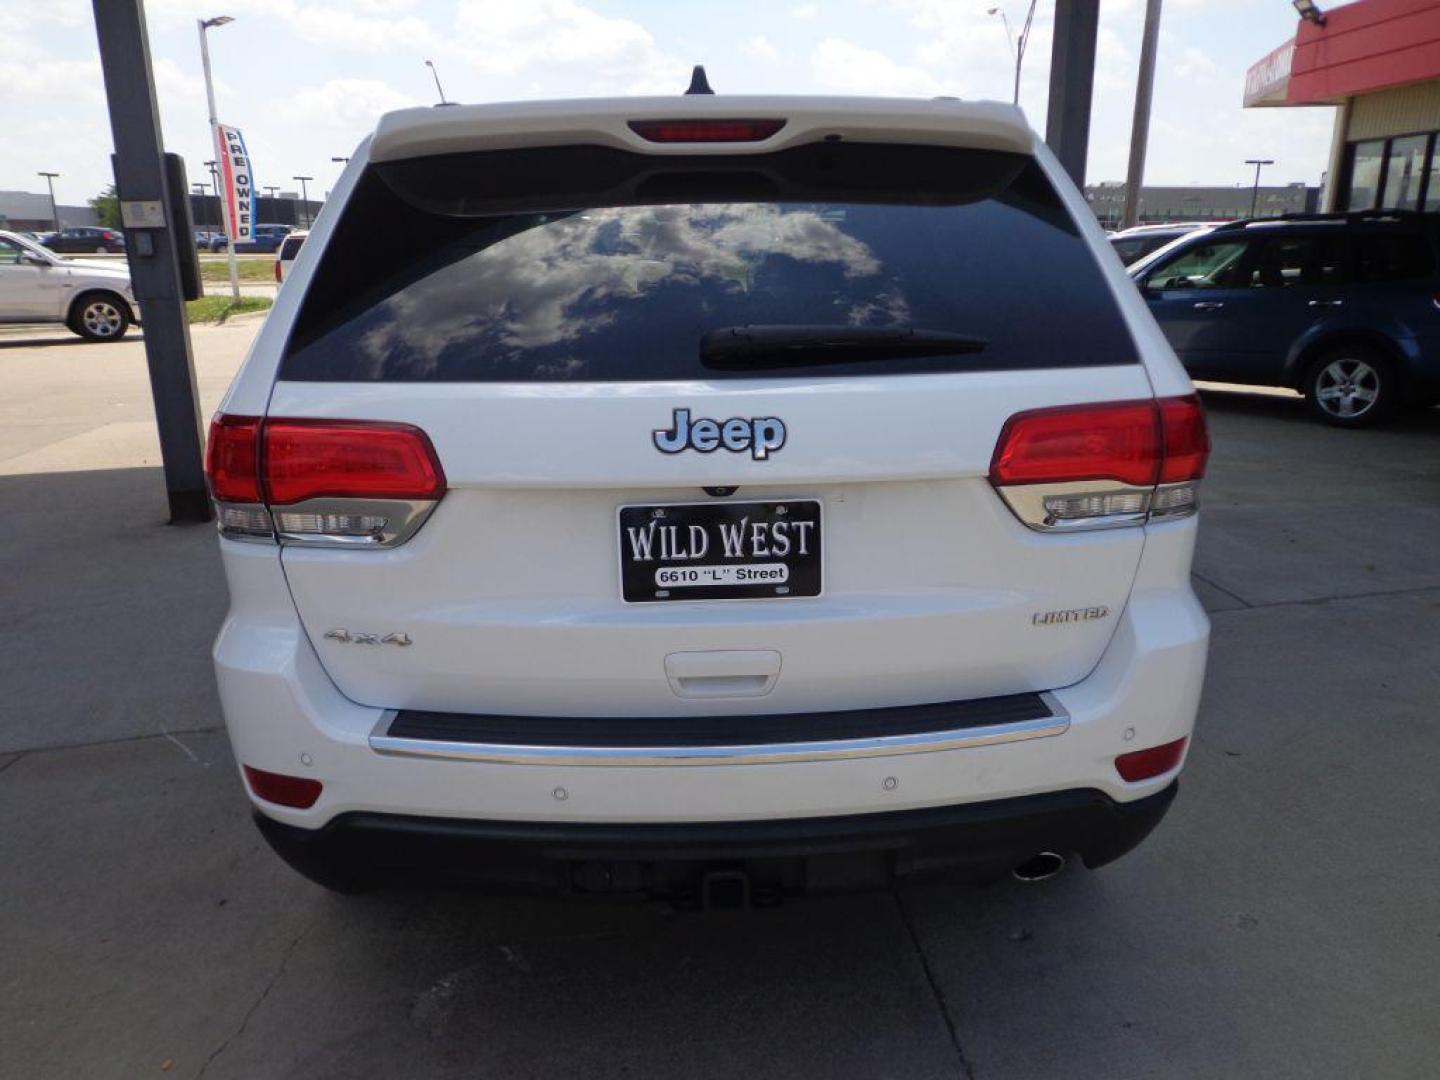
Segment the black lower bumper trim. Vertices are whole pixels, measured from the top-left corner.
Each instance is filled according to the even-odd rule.
[[[659,746],[763,745],[910,735],[1014,723],[1051,717],[1053,712],[1039,693],[1023,693],[997,697],[906,706],[815,713],[641,718],[611,717],[561,717],[482,715],[400,710],[385,733],[392,738],[503,745],[613,748]]]
[[[1042,850],[1077,856],[1093,869],[1131,851],[1157,826],[1175,796],[1176,783],[1158,793],[1133,802],[1117,803],[1099,791],[1084,789],[909,811],[835,817],[714,823],[598,824],[486,821],[363,813],[343,814],[316,831],[288,826],[256,812],[256,824],[277,853],[302,874],[327,887],[348,892],[386,884],[476,884],[506,891],[670,895],[694,894],[708,874],[743,874],[755,889],[786,893],[884,886],[895,879],[935,871],[968,871],[982,875],[1006,870]]]

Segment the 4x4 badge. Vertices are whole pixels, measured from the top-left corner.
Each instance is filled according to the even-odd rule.
[[[662,453],[675,454],[691,448],[701,453],[710,453],[720,448],[739,453],[749,450],[754,460],[764,460],[784,446],[786,439],[786,427],[781,419],[774,417],[735,417],[722,421],[705,418],[691,420],[690,409],[673,409],[671,428],[653,431],[654,444]]]
[[[330,629],[324,634],[324,638],[348,644],[379,645],[394,645],[405,647],[412,645],[412,640],[407,633],[399,632],[384,634],[349,631],[342,628]]]

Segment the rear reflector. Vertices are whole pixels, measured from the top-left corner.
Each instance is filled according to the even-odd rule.
[[[270,772],[243,765],[243,772],[252,793],[258,798],[277,805],[306,810],[315,804],[322,792],[323,786],[320,781]]]
[[[226,415],[215,416],[210,425],[205,466],[212,496],[218,503],[260,503],[258,459],[258,436],[260,421],[258,417]]]
[[[361,421],[266,419],[263,430],[263,474],[268,504],[285,505],[319,497],[414,500],[437,500],[445,491],[445,477],[430,441],[422,430],[407,424]]]
[[[1167,773],[1178,765],[1184,753],[1189,738],[1182,738],[1163,745],[1120,755],[1115,760],[1116,769],[1126,782],[1135,782],[1150,779]]]
[[[637,120],[628,122],[630,129],[648,141],[659,143],[694,143],[757,142],[769,138],[786,125],[783,119],[709,119],[703,120]]]

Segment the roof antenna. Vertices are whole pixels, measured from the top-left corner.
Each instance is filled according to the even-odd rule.
[[[693,69],[691,81],[689,87],[685,92],[686,95],[714,95],[714,91],[710,86],[703,65],[696,64]]]

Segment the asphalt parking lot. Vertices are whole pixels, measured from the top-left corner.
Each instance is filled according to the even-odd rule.
[[[4,331],[0,338],[0,594],[5,629],[0,664],[0,1068],[3,1077],[906,1077],[1434,1077],[1440,1051],[1435,989],[1440,962],[1440,791],[1432,775],[1440,744],[1440,410],[1373,432],[1336,432],[1308,421],[1297,399],[1278,394],[1207,392],[1215,443],[1195,579],[1214,622],[1214,646],[1197,739],[1174,811],[1154,836],[1130,857],[1095,874],[1075,869],[1041,885],[923,885],[888,894],[794,901],[772,911],[689,914],[656,905],[578,906],[449,894],[334,897],[294,876],[271,855],[253,828],[220,722],[207,651],[226,602],[211,528],[167,526],[140,344],[84,345],[60,332]],[[214,407],[257,324],[252,318],[194,332],[205,411]]]

